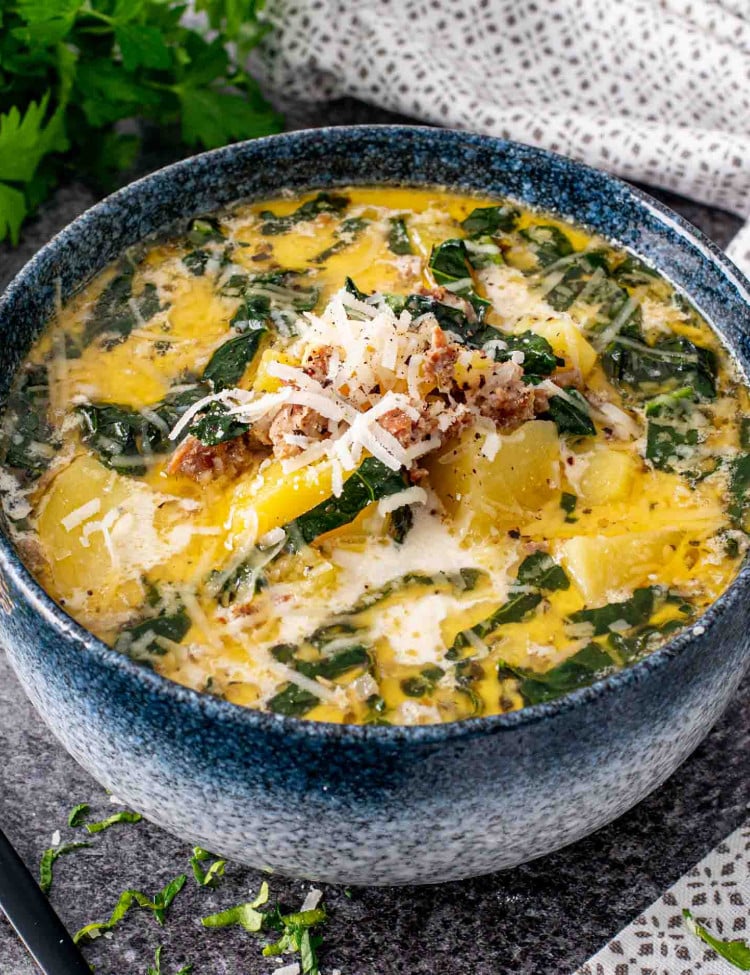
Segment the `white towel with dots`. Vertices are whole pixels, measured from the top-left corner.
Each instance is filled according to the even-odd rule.
[[[465,128],[552,149],[635,181],[652,184],[749,218],[750,214],[750,0],[374,0],[268,0],[267,13],[275,28],[264,44],[261,69],[268,87],[296,99],[318,101],[347,95],[430,123]],[[729,248],[730,256],[750,274],[750,230],[747,225]]]

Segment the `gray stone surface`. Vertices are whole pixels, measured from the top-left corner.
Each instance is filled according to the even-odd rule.
[[[620,820],[570,848],[512,871],[454,884],[425,888],[355,889],[325,887],[325,902],[330,912],[322,955],[324,974],[337,969],[344,975],[563,975],[570,972],[747,817],[750,794],[750,681],[746,681],[729,711],[699,749],[663,787]],[[93,815],[103,817],[118,809],[91,778],[62,750],[25,698],[6,661],[0,655],[0,823],[32,870],[57,828],[65,841],[83,838],[66,826],[68,810],[77,802],[90,801]],[[207,932],[197,919],[250,897],[257,890],[263,875],[230,863],[224,880],[215,891],[197,888],[191,875],[162,929],[144,912],[133,911],[113,933],[85,949],[98,975],[144,975],[157,945],[164,944],[163,975],[171,975],[189,960],[195,964],[194,975],[262,975],[273,972],[277,962],[261,956],[258,938],[236,928]],[[188,867],[189,846],[147,823],[116,826],[94,838],[92,847],[58,860],[51,900],[70,930],[108,916],[122,890],[133,887],[151,894]],[[26,230],[20,249],[0,248],[0,287],[45,241],[95,198],[85,187],[64,186]],[[293,126],[358,121],[389,121],[393,117],[350,101],[324,110],[296,109],[288,116]],[[724,247],[740,224],[735,217],[657,193]],[[0,975],[32,975],[35,970],[4,918],[0,918]],[[302,901],[309,884],[270,877],[272,897],[294,908]]]

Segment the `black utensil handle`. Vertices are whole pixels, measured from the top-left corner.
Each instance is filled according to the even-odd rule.
[[[48,900],[5,835],[0,829],[0,906],[44,975],[91,975],[91,969],[81,954]]]

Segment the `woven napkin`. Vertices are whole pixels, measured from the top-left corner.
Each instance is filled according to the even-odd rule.
[[[551,149],[632,180],[661,187],[750,218],[750,0],[547,0],[268,0],[267,13],[274,26],[262,48],[260,70],[269,89],[298,100],[319,101],[347,95],[431,123],[478,131]],[[750,229],[746,226],[730,247],[730,256],[750,274]]]

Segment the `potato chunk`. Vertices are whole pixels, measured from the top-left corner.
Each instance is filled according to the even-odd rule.
[[[639,464],[631,453],[598,445],[591,450],[581,455],[580,462],[582,470],[575,483],[581,506],[600,505],[615,501],[625,500],[630,493]]]
[[[481,533],[498,529],[505,530],[530,511],[538,508],[550,499],[559,486],[560,451],[558,434],[554,423],[545,421],[530,421],[510,435],[500,435],[500,446],[492,460],[483,454],[486,434],[472,427],[463,434],[455,447],[430,460],[428,466],[432,486],[449,512],[457,518],[464,512],[473,531]]]
[[[572,320],[563,318],[552,318],[545,321],[533,321],[521,328],[522,321],[516,326],[516,330],[524,331],[527,327],[547,340],[552,347],[556,355],[563,357],[569,365],[579,369],[585,379],[595,365],[597,355],[595,350]]]
[[[680,530],[665,529],[610,537],[604,536],[577,536],[557,545],[557,554],[566,570],[580,590],[587,604],[599,605],[607,602],[611,594],[622,590],[650,584],[656,577],[662,582],[669,582],[664,577],[664,567],[673,554],[683,534]]]

